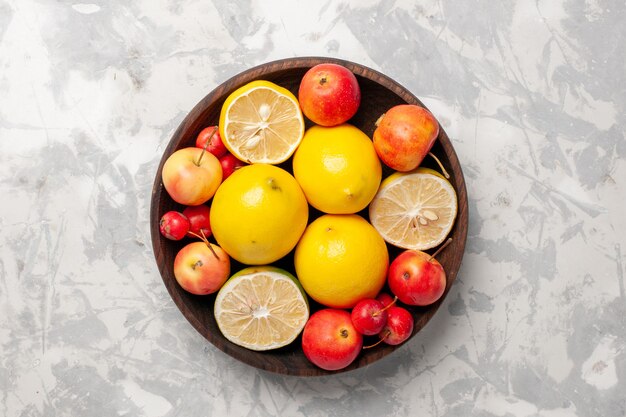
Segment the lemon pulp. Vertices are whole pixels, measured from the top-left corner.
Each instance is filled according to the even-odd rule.
[[[309,316],[308,303],[302,289],[295,278],[284,270],[271,267],[251,267],[243,270],[231,277],[218,292],[214,307],[214,315],[220,331],[230,341],[240,346],[257,351],[274,349],[288,345],[301,333]]]
[[[251,82],[236,90],[227,98],[222,108],[220,116],[220,134],[226,148],[240,160],[250,163],[264,163],[275,164],[283,162],[291,156],[300,143],[304,134],[304,120],[296,97],[288,90],[268,81],[259,80]]]
[[[449,182],[439,174],[428,169],[420,168],[408,173],[397,173],[384,180],[377,194],[370,205],[369,212],[371,223],[387,242],[404,249],[425,250],[433,248],[442,243],[453,227],[457,212],[457,199],[455,190]]]

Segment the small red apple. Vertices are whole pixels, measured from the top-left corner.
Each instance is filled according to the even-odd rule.
[[[411,336],[414,325],[414,319],[410,312],[403,308],[398,306],[393,306],[388,309],[388,317],[387,322],[379,334],[382,341],[390,345],[397,345],[407,340]]]
[[[225,155],[228,151],[221,139],[219,132],[218,126],[211,126],[202,130],[198,135],[196,141],[196,148],[204,148],[206,145],[206,150],[218,158],[220,158]]]
[[[174,274],[177,281],[183,289],[193,294],[200,295],[205,295],[213,293],[220,289],[230,274],[230,259],[227,253],[218,246],[210,243],[207,240],[202,242],[194,242],[187,245],[179,251],[174,261]]]
[[[387,293],[381,292],[376,298],[376,300],[380,301],[382,303],[384,307],[386,307],[394,302],[394,298],[388,294]]]
[[[354,327],[349,313],[345,310],[333,309],[322,309],[311,315],[303,331],[302,338],[302,348],[305,355],[314,365],[326,370],[337,370],[345,368],[355,360],[361,350],[363,341],[362,336]]]
[[[190,224],[188,236],[193,237],[203,236],[207,238],[212,234],[210,223],[210,208],[205,205],[200,205],[196,206],[189,206],[184,209],[182,214],[188,218]]]
[[[202,204],[210,199],[215,193],[222,180],[222,168],[217,158],[212,154],[196,147],[187,147],[179,150],[170,155],[163,166],[162,175],[163,185],[172,199],[180,204],[193,206]]]
[[[232,154],[228,153],[219,159],[220,165],[221,163],[223,173],[223,177],[222,181],[226,180],[233,172],[247,165],[245,162],[241,161]]]
[[[377,334],[380,332],[387,322],[387,312],[384,308],[383,303],[375,299],[363,299],[354,306],[351,313],[351,320],[356,330],[360,333],[368,336]]]
[[[418,167],[424,158],[428,154],[439,134],[439,124],[433,115],[426,109],[420,106],[404,104],[392,107],[377,122],[377,127],[373,135],[373,143],[377,153],[383,163],[397,171],[410,171]]]
[[[388,271],[388,284],[391,290],[398,298],[402,302],[409,305],[424,306],[431,304],[438,300],[444,292],[446,287],[446,275],[444,270],[440,263],[432,256],[424,252],[415,250],[406,250],[396,257],[391,264]]]
[[[169,211],[162,216],[159,225],[161,234],[165,237],[171,240],[180,240],[184,238],[190,229],[190,220],[182,213],[175,211]]]
[[[301,81],[298,97],[301,108],[305,116],[315,123],[322,126],[336,126],[348,121],[356,113],[361,101],[361,94],[358,82],[354,74],[348,69],[340,65],[329,63],[316,65],[308,70]]]

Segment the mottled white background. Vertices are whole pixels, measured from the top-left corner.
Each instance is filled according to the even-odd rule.
[[[626,300],[624,273],[626,262],[626,6],[623,0],[411,1],[356,0],[339,2],[144,0],[138,1],[0,0],[0,317],[0,416],[357,416],[626,416]],[[148,218],[151,187],[162,151],[186,112],[219,83],[250,66],[279,58],[312,55],[340,57],[384,71],[424,100],[447,130],[463,164],[470,201],[470,226],[466,253],[459,277],[439,313],[420,334],[393,355],[362,370],[325,378],[290,378],[258,371],[221,353],[192,329],[169,298],[156,268],[151,249]]]

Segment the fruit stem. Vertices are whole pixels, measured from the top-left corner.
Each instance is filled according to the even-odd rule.
[[[372,345],[364,346],[363,349],[369,349],[374,347],[378,345],[384,341],[391,333],[392,332],[388,330],[382,338]]]
[[[435,257],[452,242],[452,238],[448,238],[446,242],[441,246],[437,249],[437,251],[429,257],[427,261],[429,262]]]
[[[201,229],[200,231],[201,235],[199,235],[193,232],[189,231],[188,233],[191,235],[196,237],[200,239],[205,243],[212,253],[215,258],[219,260],[221,259],[219,257],[212,247],[211,243],[209,242],[204,233]]]
[[[205,241],[205,239],[201,236],[193,232],[189,231],[188,230],[188,234],[189,234],[200,239],[201,240]]]
[[[382,115],[376,120],[375,125],[377,127],[379,126],[382,121],[382,120],[385,115],[385,113],[382,113],[384,114],[380,114]]]
[[[431,152],[429,152],[428,155],[429,155],[434,159],[439,166],[445,178],[449,180],[450,176],[443,166],[440,160]]]
[[[210,141],[214,135],[217,131],[217,126],[215,126],[209,137],[206,142],[198,159],[195,163],[198,166],[200,166],[201,160],[202,160],[203,156],[207,150]]]
[[[396,297],[395,295],[393,301],[386,306],[384,306],[384,308],[372,314],[373,317],[375,317],[379,315],[381,313],[385,311],[389,308],[395,304],[398,299],[397,295]]]

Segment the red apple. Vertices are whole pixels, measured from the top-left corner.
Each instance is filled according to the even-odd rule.
[[[219,161],[222,167],[223,177],[222,181],[226,180],[234,171],[243,167],[247,165],[246,163],[238,159],[232,154],[228,153],[220,158]]]
[[[210,224],[210,208],[205,205],[200,205],[196,206],[189,206],[184,209],[182,214],[188,218],[190,224],[188,236],[192,237],[203,236],[207,238],[212,235]]]
[[[176,211],[169,211],[162,216],[159,225],[161,234],[165,237],[171,240],[180,240],[184,238],[190,229],[190,220],[183,214]]]
[[[363,299],[354,306],[351,313],[352,322],[356,330],[363,335],[374,335],[380,332],[387,322],[387,312],[384,308],[383,303],[375,299]]]
[[[227,253],[218,246],[204,241],[202,242],[194,242],[187,245],[179,251],[174,261],[174,274],[177,281],[183,289],[193,294],[200,295],[205,295],[213,293],[220,289],[230,274],[230,259]]]
[[[302,338],[302,346],[305,356],[315,365],[326,370],[338,370],[346,367],[354,361],[361,350],[363,341],[362,336],[354,327],[349,313],[345,310],[333,309],[322,309],[311,315],[303,331]]]
[[[196,147],[200,148],[204,148],[206,145],[206,150],[212,154],[219,158],[225,155],[228,151],[223,143],[217,126],[211,126],[202,130],[198,135],[196,141]]]
[[[392,345],[397,345],[407,340],[411,336],[414,325],[414,319],[410,312],[403,308],[398,306],[393,306],[388,309],[388,316],[387,323],[379,334],[380,338],[387,344]]]
[[[394,302],[394,298],[388,294],[387,293],[381,292],[376,298],[376,300],[380,301],[382,303],[384,307],[386,307]]]
[[[201,149],[193,147],[187,147],[179,150],[170,155],[163,166],[162,175],[163,185],[173,200],[181,204],[194,206],[199,205],[209,200],[215,193],[222,180],[222,168],[217,158],[212,154]]]
[[[394,106],[385,113],[377,123],[377,127],[373,135],[373,143],[377,153],[383,163],[397,171],[410,171],[418,167],[433,145],[439,133],[439,124],[432,114],[426,109],[420,106],[407,104]]]
[[[347,121],[356,113],[361,101],[361,94],[359,85],[355,76],[349,69],[337,64],[326,63],[317,65],[308,70],[301,81],[298,97],[301,108],[305,116],[315,123],[322,126],[334,126],[339,125]]]
[[[391,290],[398,298],[402,302],[409,305],[424,306],[431,304],[438,300],[444,292],[446,287],[446,275],[444,270],[440,263],[433,257],[425,252],[414,250],[406,250],[396,257],[391,264],[388,271],[388,284]]]

